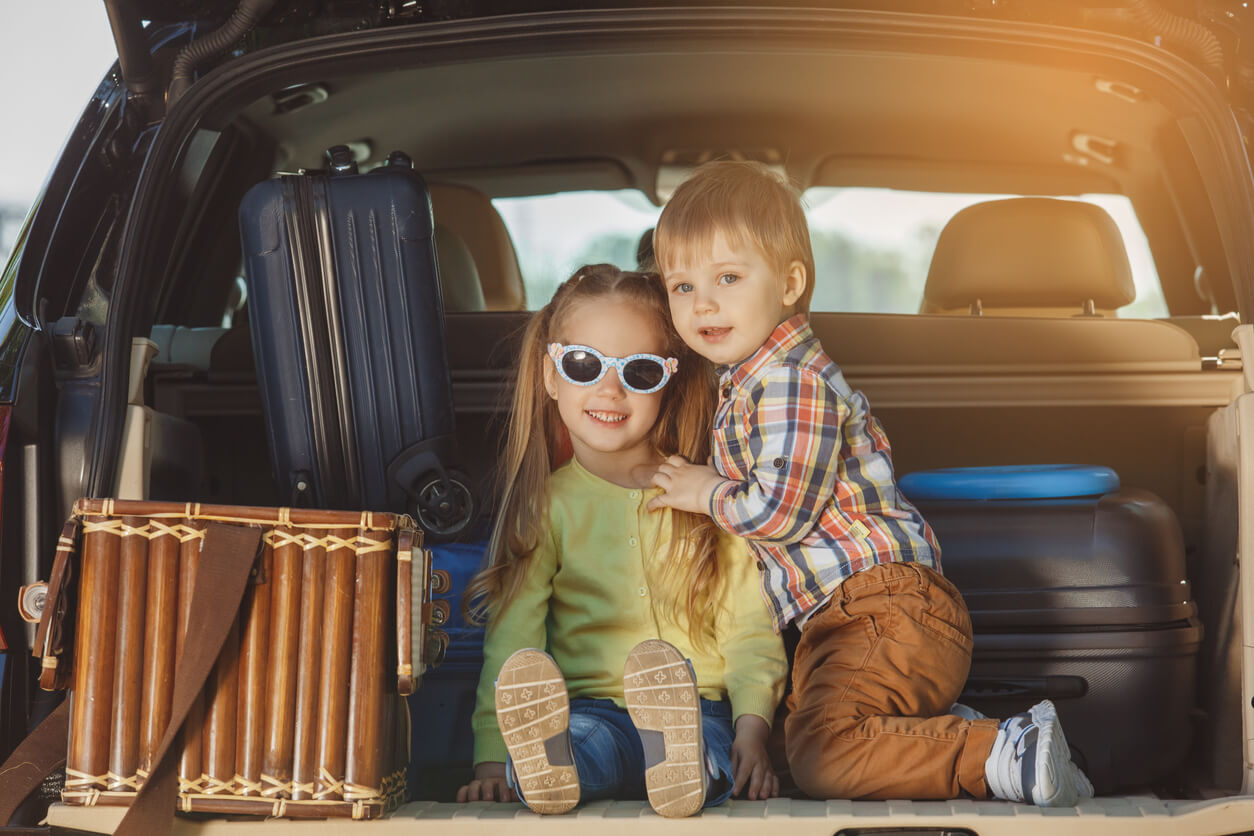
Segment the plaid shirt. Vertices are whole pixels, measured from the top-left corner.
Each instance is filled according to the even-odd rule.
[[[894,479],[889,442],[862,393],[851,390],[836,364],[824,353],[804,313],[780,323],[761,348],[740,365],[724,370],[713,440],[713,459],[717,470],[728,479],[711,497],[711,516],[720,527],[749,540],[757,556],[765,593],[777,630],[825,601],[846,577],[882,562],[916,562],[939,570],[940,547],[930,527],[915,508],[898,492]]]

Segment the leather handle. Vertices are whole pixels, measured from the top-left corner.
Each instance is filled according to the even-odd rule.
[[[71,558],[75,549],[79,525],[78,517],[71,517],[64,525],[58,542],[43,612],[40,618],[31,654],[41,659],[40,688],[50,691],[66,689],[71,681],[73,656],[66,650],[72,646],[74,613],[71,598],[74,576],[74,567]]]
[[[422,671],[416,671],[413,665],[411,615],[413,564],[415,553],[415,529],[402,527],[397,536],[397,580],[396,584],[397,676],[398,691],[403,697],[412,694],[416,687],[416,680]]]

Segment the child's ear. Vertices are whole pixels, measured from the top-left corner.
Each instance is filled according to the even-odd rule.
[[[543,375],[545,388],[550,398],[556,399],[557,393],[557,374],[555,365],[551,357],[545,356],[543,363]]]
[[[785,306],[794,305],[801,297],[806,289],[809,278],[804,264],[798,260],[794,260],[789,264],[785,279],[785,290],[782,301]]]

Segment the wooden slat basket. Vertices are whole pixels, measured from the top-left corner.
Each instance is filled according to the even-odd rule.
[[[260,814],[269,816],[377,818],[406,797],[405,768],[408,758],[408,718],[403,695],[412,692],[422,672],[430,601],[430,559],[412,519],[402,515],[109,500],[79,500],[63,533],[35,649],[43,654],[44,687],[70,687],[71,712],[64,803],[129,805],[153,767],[152,758],[169,723],[176,663],[191,622],[191,587],[208,523],[262,527],[262,546],[240,609],[206,684],[185,721],[179,765],[179,809],[187,811]]]

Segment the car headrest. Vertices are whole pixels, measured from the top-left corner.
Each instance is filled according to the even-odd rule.
[[[525,291],[514,246],[503,220],[487,196],[475,189],[458,184],[430,183],[429,187],[436,224],[456,234],[469,250],[476,268],[486,310],[522,310],[526,308]]]
[[[434,234],[434,241],[438,265],[441,294],[445,312],[485,311],[485,301],[477,269],[471,252],[458,235],[442,225],[436,224]]]
[[[921,313],[1008,313],[1074,315],[1083,312],[1110,313],[1136,299],[1131,270],[1120,232],[1110,215],[1099,206],[1070,200],[1043,198],[1017,198],[977,203],[958,212],[941,231],[926,282]]]

